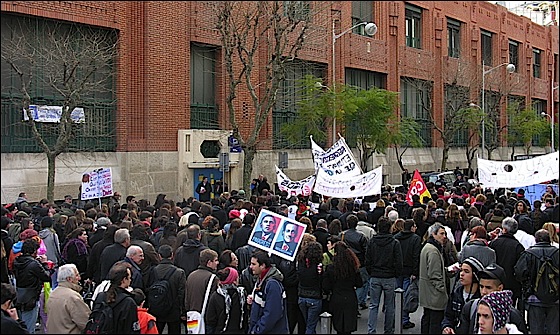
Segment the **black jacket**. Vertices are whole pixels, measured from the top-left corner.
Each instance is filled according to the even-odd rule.
[[[152,269],[149,275],[148,283],[147,287],[151,287],[156,281],[156,277],[162,280],[166,274],[173,268],[175,268],[169,278],[169,289],[172,297],[174,297],[174,300],[169,302],[173,307],[167,315],[157,315],[152,312],[154,311],[148,311],[152,314],[157,317],[157,321],[166,322],[175,322],[179,321],[181,316],[185,314],[184,308],[185,290],[186,277],[184,270],[172,264],[171,259],[162,259],[160,263],[154,267]],[[149,301],[147,306],[149,309]]]
[[[552,264],[559,268],[559,261],[560,253],[558,248],[547,242],[538,242],[523,252],[520,257],[514,268],[515,276],[517,280],[521,282],[523,288],[524,298],[526,299],[535,292],[535,283],[537,274],[538,274],[541,263],[540,259],[537,257],[546,256],[552,259],[551,260]],[[544,305],[544,303],[540,303],[539,304]]]
[[[198,240],[188,239],[176,250],[173,264],[183,269],[187,279],[189,274],[196,270],[200,264],[199,260],[200,252],[208,248]]]
[[[240,228],[233,234],[232,241],[232,250],[235,252],[238,248],[243,246],[247,244],[253,228],[249,225],[245,224],[243,224],[241,228]]]
[[[401,231],[394,236],[395,239],[399,241],[401,248],[403,261],[403,265],[402,276],[406,276],[415,275],[417,278],[419,275],[419,267],[421,247],[421,241],[420,237],[416,234],[410,231]]]
[[[463,286],[459,284],[455,287],[454,291],[450,294],[444,315],[444,318],[441,324],[442,332],[444,328],[449,327],[455,330],[459,324],[462,309],[466,302],[463,297]],[[481,297],[478,287],[474,292],[471,292],[471,296],[469,300],[476,299]]]
[[[368,272],[371,277],[382,278],[396,278],[402,274],[403,266],[403,257],[399,241],[394,238],[392,234],[379,234],[372,237],[368,244],[365,259],[365,265]]]
[[[140,334],[140,327],[137,310],[137,306],[132,294],[126,290],[120,287],[116,287],[117,293],[115,301],[108,305],[113,309],[113,334]],[[106,292],[100,292],[94,303],[94,310],[99,302],[100,304],[101,299],[106,299]]]
[[[317,227],[317,228],[313,233],[317,240],[321,245],[323,249],[323,252],[327,252],[327,240],[330,235],[327,229],[319,227]]]
[[[525,250],[524,246],[511,234],[505,233],[489,243],[489,247],[496,251],[496,263],[504,269],[506,275],[504,285],[504,289],[511,290],[517,298],[521,292],[521,283],[515,279],[514,272],[514,267],[521,255]]]
[[[341,240],[345,242],[349,247],[356,255],[360,262],[360,267],[363,267],[365,264],[365,256],[368,245],[368,241],[364,234],[360,232],[355,229],[349,229],[340,233]]]
[[[532,220],[527,213],[523,213],[519,214],[515,214],[514,217],[518,223],[518,229],[522,230],[526,232],[531,235],[534,235],[534,226]]]
[[[18,288],[33,288],[36,290],[38,299],[44,282],[50,282],[50,273],[45,264],[41,263],[30,255],[19,255],[14,261],[13,267],[17,285]]]
[[[29,334],[26,328],[26,326],[22,319],[18,319],[17,321],[12,319],[8,313],[1,309],[1,325],[2,333],[7,334]]]
[[[100,264],[101,260],[101,255],[104,249],[109,246],[113,244],[114,242],[112,237],[109,237],[100,241],[94,244],[90,252],[88,260],[87,277],[91,279],[96,283],[100,283],[104,278],[101,277],[101,268]]]
[[[127,249],[122,244],[118,243],[114,243],[108,246],[101,252],[100,261],[100,276],[101,280],[107,279],[107,276],[111,267],[118,261],[124,260],[126,253]]]

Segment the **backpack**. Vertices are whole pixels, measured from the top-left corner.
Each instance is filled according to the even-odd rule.
[[[155,270],[154,269],[155,281],[149,288],[148,293],[146,298],[146,302],[148,306],[149,313],[155,316],[160,316],[165,315],[170,312],[173,307],[172,303],[175,299],[172,295],[169,280],[171,276],[172,276],[176,269],[174,266],[165,273],[164,277],[160,279]]]
[[[553,252],[547,255],[547,254],[538,255],[530,249],[527,250],[530,254],[534,256],[539,260],[538,265],[538,270],[535,279],[533,292],[540,301],[544,303],[549,304],[556,302],[559,298],[559,289],[560,271],[558,267],[553,264],[553,256],[560,249],[556,248]]]
[[[112,334],[113,332],[114,319],[113,316],[113,309],[105,300],[105,296],[101,295],[99,299],[101,303],[95,303],[94,308],[90,314],[88,321],[83,331],[83,334]]]

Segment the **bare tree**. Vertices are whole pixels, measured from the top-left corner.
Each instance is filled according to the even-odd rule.
[[[40,29],[34,30],[26,20],[12,20],[13,25],[8,25],[8,31],[2,31],[2,76],[11,76],[15,78],[10,87],[2,87],[3,92],[12,91],[13,103],[26,113],[29,120],[24,122],[30,129],[34,139],[46,156],[48,164],[47,185],[47,199],[52,202],[54,198],[56,159],[61,153],[70,151],[79,124],[71,118],[74,109],[90,102],[98,95],[113,96],[112,88],[114,77],[111,67],[116,59],[117,51],[117,36],[113,30],[106,30],[75,24],[44,22]],[[39,122],[34,119],[29,106],[38,101],[46,101],[62,107],[59,121],[52,123]],[[86,122],[96,122],[86,118]]]
[[[217,28],[220,34],[226,80],[226,103],[233,135],[239,142],[244,152],[243,177],[243,185],[249,186],[252,170],[252,163],[256,153],[261,131],[267,120],[276,101],[280,83],[284,78],[286,64],[297,57],[308,37],[308,31],[312,28],[311,17],[322,8],[311,8],[311,6],[331,6],[328,2],[324,5],[320,2],[280,1],[253,1],[249,2],[229,1],[214,2],[217,19]],[[253,116],[248,118],[237,112],[241,92],[249,94]]]

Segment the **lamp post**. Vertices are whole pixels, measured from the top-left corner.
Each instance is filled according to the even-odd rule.
[[[549,117],[551,120],[551,151],[554,152],[554,122],[553,115],[555,114],[550,115],[545,112],[541,112],[541,116],[545,117]]]
[[[516,69],[514,64],[508,63],[503,63],[490,69],[486,71],[484,69],[484,61],[482,67],[482,96],[481,109],[484,114],[486,113],[485,110],[485,75],[496,69],[506,65],[506,69],[508,73],[513,73]],[[484,158],[485,148],[485,130],[484,117],[481,123],[482,127],[481,140],[481,145],[482,149],[481,158]]]
[[[349,28],[338,34],[336,32],[335,20],[333,18],[332,25],[332,82],[333,92],[336,92],[335,88],[336,72],[336,57],[335,46],[337,39],[341,37],[350,31],[360,26],[365,25],[364,29],[365,33],[369,36],[375,35],[377,31],[377,27],[375,23],[369,22],[361,22]],[[336,143],[335,142],[336,135],[336,106],[333,106],[333,112],[332,135],[332,144]]]

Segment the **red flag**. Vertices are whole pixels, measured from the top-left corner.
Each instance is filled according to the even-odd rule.
[[[415,170],[413,176],[406,198],[406,202],[410,205],[413,206],[412,196],[416,194],[420,196],[420,202],[423,203],[423,197],[432,197],[428,190],[425,183],[422,178],[418,170]]]

